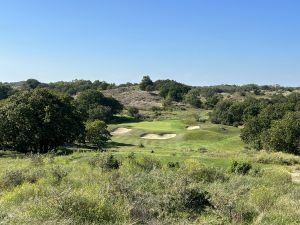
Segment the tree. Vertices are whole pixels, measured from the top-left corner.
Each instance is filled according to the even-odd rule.
[[[195,90],[194,92],[195,89],[193,89],[189,91],[184,97],[184,101],[192,106],[196,108],[200,108],[202,104],[201,100],[199,99],[198,94]]]
[[[206,97],[206,101],[205,104],[207,109],[210,109],[217,105],[217,103],[221,101],[223,97],[222,95],[218,94],[212,94],[214,95],[209,95]]]
[[[29,79],[25,81],[24,85],[23,85],[25,89],[34,89],[36,88],[41,84],[38,80],[34,79]]]
[[[149,76],[144,76],[142,80],[139,85],[140,89],[144,91],[152,91],[153,89],[153,82]]]
[[[44,88],[43,88],[32,91],[26,91],[12,96],[5,101],[5,103],[0,106],[0,144],[2,148],[8,148],[23,152],[37,152],[44,153],[56,148],[61,145],[72,142],[83,134],[84,128],[82,121],[78,113],[71,103],[71,98],[66,96]]]
[[[128,111],[129,116],[136,118],[140,117],[139,116],[139,109],[135,107],[130,107],[129,106]]]
[[[267,150],[268,149],[287,152],[295,154],[300,154],[300,112],[290,112],[285,115],[283,119],[275,121],[273,123],[270,129],[265,133],[264,138],[264,146]]]
[[[191,88],[188,86],[177,82],[172,80],[159,80],[155,82],[155,86],[158,91],[159,89],[159,94],[161,97],[168,98],[173,101],[178,101],[176,102],[182,101],[184,96]]]
[[[0,83],[0,100],[8,98],[10,94],[12,91],[12,90],[11,86]]]
[[[123,108],[122,104],[120,103],[115,99],[111,97],[106,97],[100,92],[96,90],[88,90],[80,93],[77,98],[76,97],[75,103],[77,107],[82,114],[84,120],[88,120],[99,119],[108,122],[112,119],[113,115],[119,113]]]
[[[99,149],[103,148],[107,142],[109,140],[110,140],[111,135],[107,129],[107,124],[106,126],[105,122],[99,120],[95,120],[95,121],[86,123],[86,141],[93,145],[94,145]]]

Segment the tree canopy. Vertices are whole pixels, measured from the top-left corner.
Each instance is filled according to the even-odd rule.
[[[84,126],[80,117],[74,106],[71,103],[71,98],[47,89],[42,88],[31,91],[25,91],[14,95],[8,98],[0,107],[0,144],[3,149],[10,148],[22,152],[30,152],[28,151],[44,153],[61,145],[72,142],[78,138],[84,131]]]

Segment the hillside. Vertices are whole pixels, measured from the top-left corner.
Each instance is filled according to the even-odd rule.
[[[153,107],[161,107],[162,98],[159,96],[157,92],[151,92],[143,91],[139,90],[138,86],[133,86],[129,87],[121,87],[102,91],[103,94],[108,97],[112,96],[114,98],[121,102],[124,106],[128,107],[129,106],[136,107],[140,109],[147,110],[151,109]]]

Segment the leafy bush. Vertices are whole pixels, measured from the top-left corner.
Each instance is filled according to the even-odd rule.
[[[179,168],[180,166],[179,162],[168,162],[168,168]]]
[[[187,189],[186,189],[180,193],[181,197],[181,203],[184,208],[195,212],[201,212],[207,208],[212,206],[210,200],[210,196],[208,192],[204,191],[194,188],[189,188]]]
[[[128,115],[132,117],[137,118],[140,116],[139,113],[139,109],[135,107],[129,107],[128,110]]]
[[[144,91],[150,91],[154,90],[153,82],[149,76],[144,76],[142,79],[142,80],[139,85],[140,89]]]
[[[114,155],[108,154],[105,154],[98,156],[90,160],[89,163],[91,166],[96,167],[98,166],[104,170],[107,171],[115,169],[119,169],[120,165],[121,165],[121,161],[120,161],[113,156]]]
[[[17,170],[13,171],[7,171],[3,177],[2,178],[2,182],[1,182],[4,187],[14,187],[20,185],[26,181],[26,178],[24,174],[25,173],[20,170]]]
[[[137,166],[147,172],[150,172],[152,170],[161,168],[162,166],[160,162],[160,161],[157,160],[151,157],[146,156],[144,157],[143,158],[139,160],[135,160],[134,163]]]
[[[86,139],[90,144],[95,145],[98,149],[102,149],[105,145],[108,140],[110,140],[111,136],[110,132],[107,130],[107,126],[104,122],[99,120],[95,120],[95,121],[86,123]]]
[[[64,168],[60,166],[56,166],[51,169],[51,174],[53,178],[55,184],[58,185],[62,182],[63,179],[67,176],[69,172]]]
[[[227,178],[225,174],[221,169],[210,167],[200,167],[202,168],[195,169],[192,171],[190,175],[194,180],[203,182],[207,182],[211,183],[216,181],[220,181],[222,182],[226,180]]]
[[[252,169],[252,165],[250,163],[246,162],[241,162],[233,161],[230,168],[230,171],[233,173],[244,175],[248,174],[251,169]]]

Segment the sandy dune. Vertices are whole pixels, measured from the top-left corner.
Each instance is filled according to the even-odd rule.
[[[176,137],[176,134],[160,134],[162,135],[158,134],[146,134],[142,136],[141,137],[141,138],[146,139],[161,140],[170,139]]]
[[[188,125],[187,130],[191,130],[200,129],[200,126],[189,126]]]
[[[129,132],[133,129],[124,128],[117,128],[110,133],[113,135],[121,135]]]

